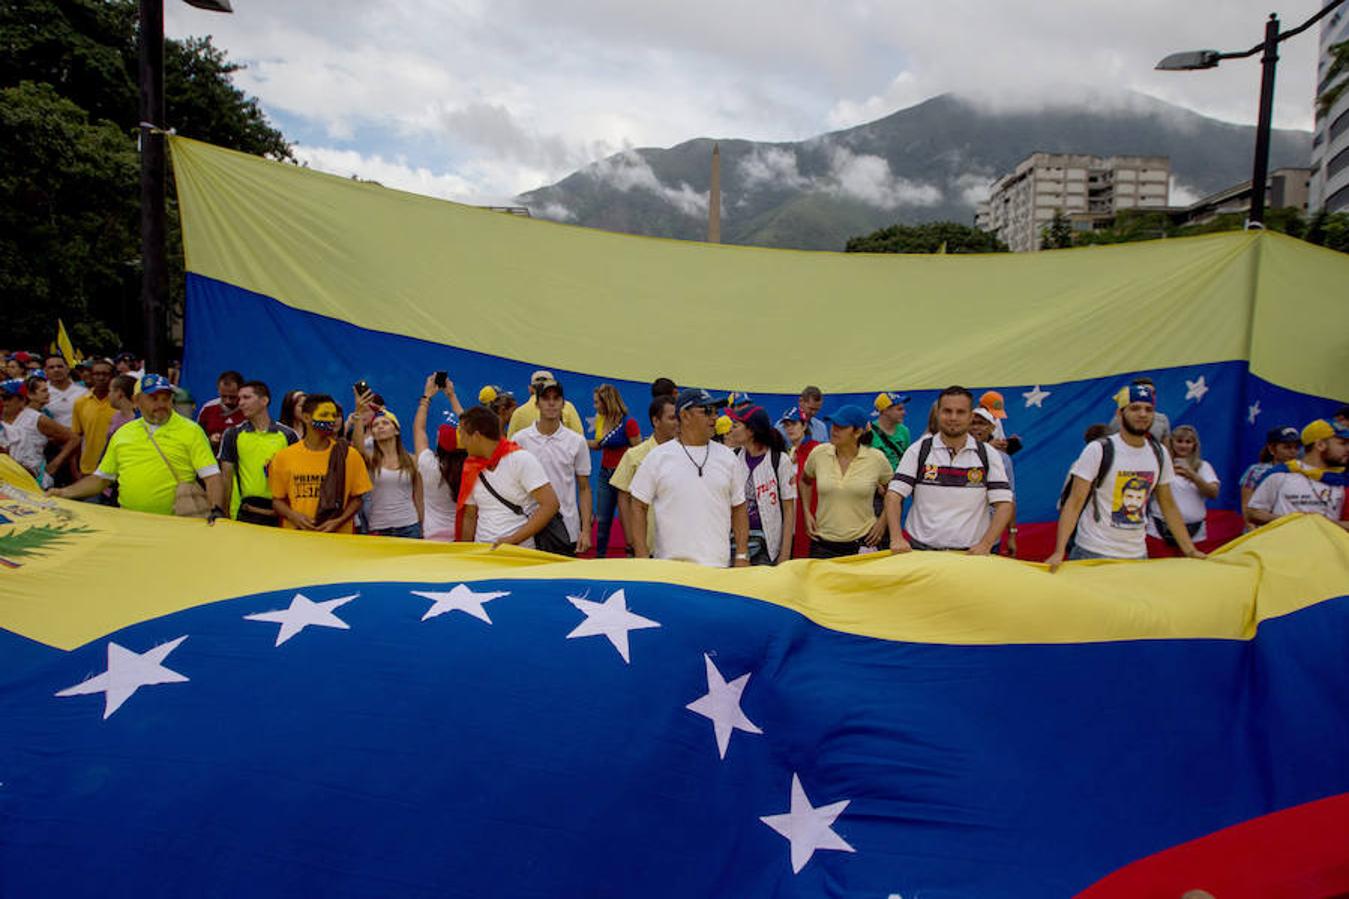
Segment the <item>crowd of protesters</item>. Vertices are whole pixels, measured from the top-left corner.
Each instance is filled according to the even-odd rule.
[[[231,370],[219,374],[216,396],[196,410],[177,382],[177,369],[146,374],[133,354],[82,362],[72,370],[62,354],[5,353],[0,446],[54,495],[158,514],[192,515],[289,529],[526,546],[564,555],[610,555],[617,520],[629,555],[725,566],[772,565],[791,558],[831,558],[868,552],[955,551],[978,555],[1018,553],[1014,458],[1021,438],[1005,434],[1003,396],[952,386],[941,392],[915,440],[906,421],[909,397],[891,390],[876,395],[871,410],[845,403],[824,414],[824,395],[812,385],[775,418],[745,393],[720,397],[658,377],[642,422],[634,416],[613,384],[595,388],[590,434],[560,381],[547,371],[534,372],[523,402],[499,384],[480,388],[475,406],[464,408],[446,371],[427,375],[409,433],[380,396],[358,381],[349,398],[351,413],[332,395],[291,390],[274,407],[269,385]],[[1219,476],[1202,455],[1200,434],[1189,424],[1174,427],[1158,409],[1154,383],[1139,377],[1117,394],[1114,419],[1088,428],[1084,447],[1065,478],[1050,568],[1068,559],[1145,558],[1151,545],[1198,559],[1206,537],[1207,503],[1219,495]],[[1330,419],[1272,429],[1258,460],[1241,476],[1241,515],[1250,528],[1292,512],[1320,514],[1349,530],[1344,468],[1349,461],[1349,406]],[[430,409],[439,396],[450,406],[443,423],[429,431]]]

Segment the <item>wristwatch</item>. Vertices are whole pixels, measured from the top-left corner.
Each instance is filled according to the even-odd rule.
[[[1008,528],[1008,533],[1015,535],[1018,531],[1017,527],[1013,526]]]
[[[749,557],[748,553],[736,553],[735,558],[737,560],[744,560],[748,561]]]

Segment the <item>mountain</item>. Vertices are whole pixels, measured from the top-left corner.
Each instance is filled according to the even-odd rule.
[[[841,250],[847,238],[890,224],[942,220],[972,222],[975,204],[987,196],[989,183],[1035,151],[1088,153],[1099,155],[1169,155],[1175,186],[1195,199],[1249,178],[1255,127],[1225,123],[1144,95],[1128,93],[1074,106],[1049,107],[1033,111],[997,111],[956,95],[942,95],[873,122],[797,142],[771,143],[732,139],[719,141],[722,161],[722,238],[725,243]],[[640,148],[616,154],[518,198],[536,215],[614,231],[696,240],[705,238],[712,139],[698,138],[670,148]],[[1272,141],[1271,167],[1308,165],[1310,132],[1275,130]]]

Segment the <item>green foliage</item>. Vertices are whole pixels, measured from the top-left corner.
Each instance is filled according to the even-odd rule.
[[[56,318],[64,319],[78,347],[87,352],[106,352],[139,342],[139,186],[136,3],[132,0],[1,0],[0,5],[0,231],[0,306],[7,311],[3,342],[38,349],[54,338]],[[242,151],[284,160],[293,156],[282,134],[269,124],[256,102],[234,87],[230,78],[240,69],[205,37],[165,41],[166,123],[180,134]],[[170,178],[168,204],[170,305],[181,309],[184,279],[178,225]]]
[[[1074,234],[1071,222],[1061,210],[1056,210],[1050,223],[1042,228],[1040,237],[1042,249],[1055,249],[1068,248],[1074,246]]]
[[[845,247],[847,252],[890,253],[938,253],[944,245],[947,254],[1007,252],[1008,248],[994,234],[969,226],[953,222],[933,222],[917,225],[894,225],[879,229],[867,235],[850,238]]]
[[[67,527],[36,525],[20,531],[16,530],[6,534],[0,534],[0,558],[10,562],[23,558],[45,554],[58,544],[68,541],[72,535],[90,533],[91,529],[81,526]]]
[[[1242,230],[1245,225],[1245,214],[1237,213],[1220,215],[1207,223],[1176,226],[1166,213],[1128,210],[1119,213],[1112,228],[1075,234],[1075,246],[1110,244]],[[1319,214],[1309,223],[1297,207],[1265,210],[1265,228],[1343,252],[1349,252],[1349,213]]]

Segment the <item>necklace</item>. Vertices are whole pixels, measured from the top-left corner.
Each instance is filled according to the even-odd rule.
[[[710,442],[707,446],[703,462],[700,464],[696,462],[685,444],[680,439],[679,443],[685,454],[696,469],[699,477],[703,477],[704,468],[706,465],[710,456]]]

